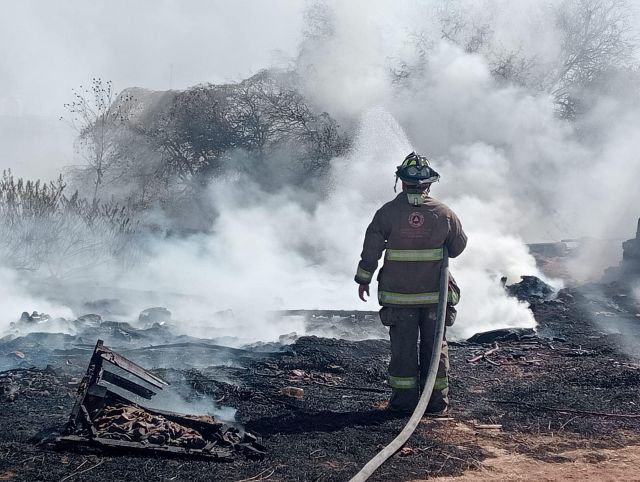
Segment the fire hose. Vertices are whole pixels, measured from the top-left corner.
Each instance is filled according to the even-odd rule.
[[[448,289],[449,273],[448,269],[449,261],[447,248],[443,246],[443,257],[440,275],[440,286],[437,316],[437,325],[434,337],[433,349],[426,381],[418,403],[411,417],[399,435],[370,460],[349,482],[364,482],[387,460],[403,447],[414,432],[425,412],[433,390],[440,358],[442,343],[444,336]]]

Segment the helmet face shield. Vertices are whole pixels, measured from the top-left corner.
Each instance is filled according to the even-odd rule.
[[[433,170],[428,166],[424,165],[422,166],[410,166],[406,168],[406,173],[410,176],[417,177],[415,176],[422,177],[431,177]]]
[[[407,156],[403,162],[397,169],[396,176],[406,184],[411,185],[421,185],[433,183],[438,181],[440,176],[435,170],[430,167],[428,159],[413,152]]]

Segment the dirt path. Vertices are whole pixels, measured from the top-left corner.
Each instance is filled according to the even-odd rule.
[[[631,446],[620,449],[592,451],[588,450],[577,450],[558,454],[567,461],[559,462],[547,462],[538,460],[519,454],[510,454],[502,450],[495,452],[495,458],[489,458],[482,463],[480,470],[466,473],[459,477],[446,477],[435,479],[439,482],[455,482],[504,481],[514,482],[534,480],[538,482],[557,481],[606,482],[622,481],[627,482],[640,482],[640,446]]]
[[[477,470],[467,470],[463,476],[430,478],[439,482],[469,482],[492,481],[517,482],[524,481],[548,482],[556,481],[605,482],[640,482],[640,445],[631,445],[614,449],[600,448],[588,439],[580,439],[570,434],[540,435],[520,434],[516,435],[498,430],[477,430],[472,424],[457,422],[441,422],[436,425],[431,422],[424,425],[424,429],[436,431],[447,440],[464,445],[473,441],[485,450],[488,456],[482,461],[476,464]],[[523,446],[528,447],[528,453],[522,453]],[[568,449],[562,447],[581,447]]]

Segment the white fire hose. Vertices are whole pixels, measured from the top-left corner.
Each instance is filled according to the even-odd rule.
[[[425,412],[431,396],[437,374],[445,328],[445,320],[447,303],[449,274],[448,268],[449,262],[447,247],[443,247],[443,257],[440,275],[440,286],[437,316],[437,326],[434,338],[433,350],[426,381],[419,401],[410,419],[399,435],[366,464],[349,482],[364,482],[388,459],[401,449],[416,429]]]

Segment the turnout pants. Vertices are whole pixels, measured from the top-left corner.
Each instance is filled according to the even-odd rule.
[[[389,366],[389,383],[392,388],[392,396],[390,402],[392,408],[404,411],[412,411],[416,406],[427,377],[429,365],[434,346],[433,341],[436,329],[437,315],[437,306],[426,308],[407,308],[383,307],[380,313],[381,321],[390,328],[391,351],[391,360]],[[447,341],[443,340],[437,375],[430,400],[427,408],[427,412],[437,412],[448,408],[448,379],[449,363]]]

